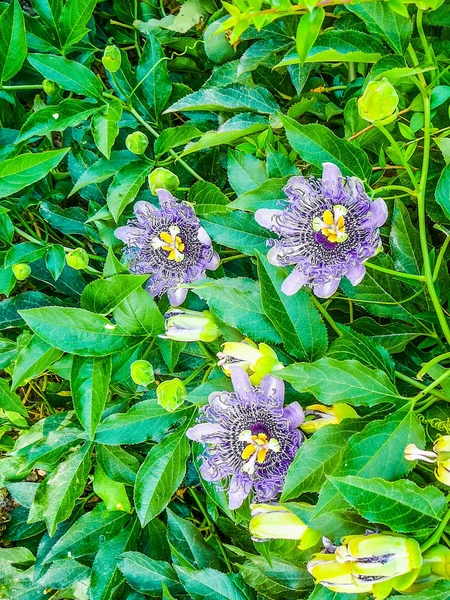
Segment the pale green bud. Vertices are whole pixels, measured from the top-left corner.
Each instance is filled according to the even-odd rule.
[[[31,268],[29,264],[23,263],[13,264],[12,269],[13,273],[16,279],[20,281],[24,280],[29,276],[31,272]]]
[[[69,267],[77,270],[81,270],[86,268],[89,262],[89,258],[86,252],[83,248],[77,248],[70,251],[66,254],[66,261]]]
[[[171,192],[176,191],[179,186],[180,182],[177,176],[167,169],[159,167],[149,175],[148,179],[150,190],[152,195],[156,195],[156,190],[161,189],[165,189]]]
[[[357,418],[358,416],[357,412],[349,405],[343,403],[331,406],[331,407],[319,404],[316,404],[308,406],[305,411],[305,420],[301,425],[302,430],[307,433],[313,433],[325,426],[334,424],[338,424],[343,420],[347,418]]]
[[[134,154],[139,155],[143,154],[146,150],[149,143],[148,137],[143,133],[139,131],[135,131],[127,136],[126,141],[126,146],[128,150]]]
[[[165,381],[158,385],[156,392],[157,396],[157,403],[169,412],[173,412],[180,406],[183,404],[186,393],[186,389],[184,384],[179,378],[174,378],[174,379]]]
[[[219,357],[218,366],[221,366],[226,375],[230,376],[232,367],[238,366],[246,371],[250,374],[250,380],[254,385],[258,385],[264,376],[274,371],[281,369],[284,365],[278,360],[278,356],[272,348],[264,343],[257,345],[246,337],[242,342],[228,342],[223,345],[223,350],[216,355]]]
[[[44,80],[42,84],[45,92],[45,93],[50,96],[56,95],[60,89],[60,86],[55,82],[51,80],[45,79]]]
[[[220,332],[209,311],[199,312],[186,309],[173,309],[165,314],[165,321],[166,331],[164,335],[158,337],[179,341],[190,342],[202,341],[203,342],[211,342],[219,337]]]
[[[133,382],[138,385],[147,386],[154,381],[154,371],[151,363],[145,360],[141,359],[133,362],[130,367],[131,375]]]
[[[359,114],[363,119],[376,124],[385,125],[395,120],[398,113],[398,108],[399,97],[393,85],[385,78],[380,80],[369,82],[363,94],[357,101]]]
[[[119,48],[113,45],[105,47],[103,58],[102,56],[102,63],[106,70],[113,73],[117,71],[121,66],[122,59],[121,54]]]

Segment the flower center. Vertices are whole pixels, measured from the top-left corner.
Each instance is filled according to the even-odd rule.
[[[252,434],[251,430],[244,430],[239,435],[239,441],[247,442],[247,444],[242,452],[241,457],[245,461],[242,467],[243,471],[251,475],[255,472],[255,468],[256,462],[261,465],[265,461],[268,451],[271,450],[276,453],[280,451],[280,443],[274,438],[268,439],[267,433]]]
[[[184,252],[185,246],[182,240],[178,235],[180,231],[179,227],[173,225],[169,227],[169,231],[162,231],[157,238],[156,235],[152,240],[152,247],[155,249],[161,249],[168,254],[167,258],[176,262],[181,262],[184,258],[183,250]]]
[[[341,205],[335,205],[333,208],[333,212],[328,209],[324,211],[322,218],[318,217],[315,217],[312,224],[314,231],[319,232],[331,243],[340,243],[345,241],[348,237],[348,235],[345,231],[345,221],[344,217],[347,213],[347,209]]]

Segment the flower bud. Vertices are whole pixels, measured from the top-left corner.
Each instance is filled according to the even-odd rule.
[[[435,10],[441,6],[443,4],[444,0],[415,0],[415,4],[419,9],[424,10]]]
[[[407,460],[422,460],[429,463],[437,463],[435,471],[435,475],[438,481],[450,487],[450,435],[446,436],[440,436],[435,443],[433,447],[433,451],[428,451],[422,450],[413,444],[410,444],[405,448],[404,455]]]
[[[43,89],[47,95],[52,96],[57,94],[60,89],[60,86],[55,82],[51,80],[45,79],[44,80],[42,84],[43,85]]]
[[[414,594],[432,586],[438,579],[450,579],[450,551],[447,547],[438,544],[423,552],[423,564],[417,577],[411,586],[404,590],[406,594]]]
[[[77,270],[81,270],[87,267],[89,262],[88,256],[86,252],[83,248],[77,248],[70,251],[66,254],[66,261],[69,267],[73,268]]]
[[[156,190],[161,189],[165,189],[171,192],[176,191],[179,186],[180,182],[177,176],[167,169],[159,167],[149,175],[148,179],[150,190],[152,195],[156,195]]]
[[[343,420],[347,418],[356,418],[359,416],[355,410],[349,405],[343,403],[331,406],[331,407],[319,404],[311,405],[306,408],[305,415],[305,421],[302,423],[301,428],[305,433],[313,433],[318,430],[327,425],[338,424]]]
[[[102,56],[102,62],[105,69],[112,73],[116,72],[120,68],[122,60],[121,54],[119,48],[113,45],[105,47],[103,58]]]
[[[254,541],[263,541],[269,539],[301,540],[299,547],[302,550],[309,548],[314,545],[319,541],[321,536],[320,532],[311,529],[289,510],[280,505],[258,504],[251,505],[252,513],[252,518],[249,524],[249,530]]]
[[[352,576],[352,567],[350,563],[343,563],[336,561],[335,554],[318,553],[313,555],[307,566],[308,571],[314,578],[316,584],[320,584],[334,592],[346,594],[353,594],[371,593],[373,584],[369,581],[365,582],[357,580]]]
[[[359,98],[357,103],[360,116],[371,123],[376,123],[383,125],[390,123],[397,118],[399,97],[393,85],[385,78],[380,80],[369,82],[362,96]]]
[[[228,342],[223,345],[223,351],[217,354],[219,360],[217,365],[221,366],[226,375],[230,376],[230,367],[238,366],[250,374],[250,380],[253,385],[258,385],[264,376],[276,370],[283,368],[283,364],[279,361],[276,352],[266,344],[262,343],[257,345],[246,337],[242,342]]]
[[[165,314],[165,325],[166,329],[165,334],[158,337],[179,341],[190,342],[200,341],[205,342],[211,342],[219,338],[220,332],[209,311],[199,312],[186,309],[173,309]]]
[[[133,362],[130,367],[131,375],[133,382],[137,385],[141,385],[146,387],[154,381],[154,372],[151,363],[145,360],[141,359]]]
[[[143,133],[139,131],[135,131],[127,136],[126,141],[126,146],[128,150],[134,154],[139,155],[143,154],[146,150],[149,142],[148,137]]]
[[[13,264],[12,269],[13,273],[16,279],[20,281],[24,280],[29,276],[31,272],[31,268],[29,264],[23,263]]]
[[[179,378],[175,378],[163,382],[159,384],[156,391],[158,404],[163,407],[166,411],[171,412],[175,411],[177,408],[183,404],[186,393],[186,389],[184,384]]]

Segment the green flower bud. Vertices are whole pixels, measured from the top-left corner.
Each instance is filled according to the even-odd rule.
[[[146,360],[140,359],[142,360],[137,360],[132,363],[130,368],[131,374],[132,379],[135,384],[144,386],[146,387],[154,381],[154,372],[153,367],[150,362]]]
[[[443,4],[444,0],[416,0],[415,3],[417,7],[418,8],[422,10],[435,10],[441,6]]]
[[[167,169],[160,167],[151,172],[148,178],[149,185],[152,195],[156,195],[156,190],[161,188],[172,192],[176,191],[179,186],[180,182],[177,176]]]
[[[164,408],[167,412],[174,412],[177,408],[183,404],[186,393],[186,389],[184,384],[179,378],[173,378],[175,379],[164,381],[158,386],[156,391],[158,404]]]
[[[376,123],[384,125],[394,121],[398,113],[398,108],[399,97],[393,85],[385,78],[380,80],[369,82],[365,90],[363,95],[359,98],[357,103],[360,116],[371,123]]]
[[[319,404],[310,405],[306,408],[305,415],[305,420],[300,426],[303,431],[307,433],[313,433],[318,430],[327,425],[338,424],[346,418],[357,418],[358,416],[357,412],[349,405],[343,403],[331,406],[331,407]]]
[[[302,550],[309,548],[314,545],[320,540],[321,536],[320,532],[311,529],[299,518],[286,508],[279,505],[251,504],[252,518],[249,524],[249,530],[255,542],[270,539],[278,539],[301,540],[299,547]]]
[[[86,252],[83,248],[77,248],[70,251],[66,254],[66,261],[69,267],[74,268],[72,269],[80,270],[84,269],[88,266],[89,260],[88,256]]]
[[[143,154],[147,148],[149,141],[147,136],[143,133],[139,131],[135,131],[127,136],[126,141],[126,146],[128,150],[134,154],[139,155]]]
[[[16,279],[20,281],[24,280],[29,276],[31,272],[31,268],[28,264],[24,263],[13,264],[12,269],[13,273]]]
[[[102,63],[106,70],[113,73],[117,71],[121,66],[122,59],[120,51],[116,46],[110,45],[105,48],[103,57],[102,58]]]
[[[278,360],[278,356],[272,348],[264,343],[257,345],[246,337],[242,342],[228,342],[223,345],[223,350],[217,354],[219,359],[218,364],[224,371],[226,375],[230,376],[230,368],[234,366],[238,366],[246,371],[250,374],[250,380],[253,385],[258,385],[264,376],[277,370],[281,369],[284,365]]]
[[[43,88],[46,94],[50,96],[56,95],[60,89],[60,86],[55,82],[51,80],[45,79],[43,82]]]
[[[219,337],[220,332],[209,311],[200,312],[184,309],[173,309],[165,314],[165,322],[166,330],[165,334],[158,337],[179,341],[192,342],[198,341],[211,342]]]
[[[438,438],[433,446],[433,451],[420,450],[415,444],[408,444],[405,449],[404,454],[405,458],[410,461],[421,460],[430,463],[436,463],[435,475],[438,480],[445,485],[450,486],[450,435],[446,435]]]

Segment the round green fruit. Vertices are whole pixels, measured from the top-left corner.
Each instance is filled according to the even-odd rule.
[[[236,57],[236,53],[235,48],[230,44],[227,38],[226,32],[216,33],[222,23],[222,19],[209,24],[203,35],[205,53],[210,60],[217,64],[222,64]]]

